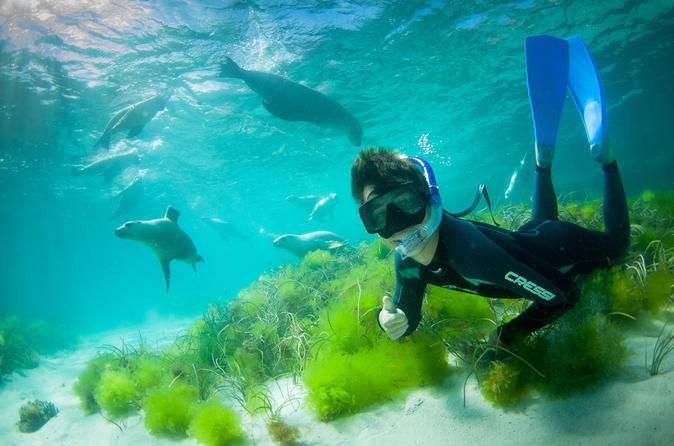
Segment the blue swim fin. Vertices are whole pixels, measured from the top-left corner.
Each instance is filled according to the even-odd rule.
[[[536,143],[536,162],[539,167],[548,167],[552,160],[567,89],[569,72],[569,45],[566,40],[547,35],[527,36],[525,43],[527,78],[531,108],[534,122]]]
[[[588,49],[580,36],[575,36],[568,39],[569,51],[569,87],[584,124],[593,159],[603,164],[613,161],[613,156],[604,140],[605,132],[606,112],[602,89],[596,68]]]

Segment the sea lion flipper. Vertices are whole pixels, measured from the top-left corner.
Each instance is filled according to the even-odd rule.
[[[346,243],[342,241],[334,240],[335,241],[331,241],[328,246],[329,249],[336,249],[342,247],[346,245]]]
[[[192,264],[193,269],[196,275],[197,272],[196,267],[196,263],[199,262],[204,262],[204,258],[197,254],[195,260]]]
[[[133,105],[127,108],[122,110],[115,115],[112,119],[109,125],[110,129],[109,128],[110,133],[114,133],[116,131],[121,131],[118,129],[129,115],[133,109]]]
[[[103,147],[106,151],[109,150],[110,140],[110,136],[109,132],[104,132],[99,138],[95,145],[95,147]]]
[[[167,293],[169,291],[170,279],[170,267],[169,269],[171,258],[160,258],[159,260],[164,274],[166,285],[166,289]]]
[[[176,209],[169,205],[167,208],[164,219],[165,218],[177,224],[180,213]]]

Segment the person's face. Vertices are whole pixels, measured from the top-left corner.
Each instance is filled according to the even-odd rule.
[[[420,228],[430,217],[430,210],[428,206],[426,206],[424,219],[421,223],[410,226],[395,233],[388,237],[384,237],[378,234],[384,244],[390,249],[394,250],[401,242],[404,236]],[[371,199],[376,197],[374,185],[368,184],[363,189],[360,201],[361,205]]]

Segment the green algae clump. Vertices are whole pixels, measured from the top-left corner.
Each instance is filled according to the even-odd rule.
[[[39,355],[52,352],[75,345],[77,341],[73,333],[66,328],[50,324],[43,321],[33,322],[14,316],[0,318],[0,383],[3,376],[17,370],[36,368],[39,364]]]
[[[383,260],[392,252],[391,249],[386,246],[378,236],[371,242],[367,248],[367,255],[371,258],[377,260]]]
[[[434,321],[434,330],[445,340],[469,336],[477,339],[495,328],[493,321],[497,318],[490,306],[489,300],[481,296],[456,291],[439,287],[429,287],[424,310],[425,316]]]
[[[656,316],[671,302],[672,290],[674,283],[674,276],[671,272],[664,269],[660,270],[648,271],[645,266],[638,268],[631,264],[626,273],[616,267],[606,272],[596,272],[592,279],[591,285],[595,292],[603,294],[607,301],[607,310],[611,313],[623,313],[635,318],[639,313],[644,311]]]
[[[549,395],[565,397],[576,391],[581,390],[597,382],[617,374],[627,356],[627,349],[622,343],[624,335],[617,325],[609,321],[607,317],[601,314],[593,314],[585,317],[580,321],[574,321],[572,317],[563,320],[545,342],[546,350],[543,356],[544,360],[540,367],[546,379],[542,390]]]
[[[644,308],[651,313],[656,315],[671,301],[672,291],[674,284],[674,275],[668,271],[662,270],[650,272],[647,277],[642,292],[644,304]]]
[[[167,373],[163,365],[159,359],[149,355],[147,356],[140,356],[134,359],[131,363],[132,375],[136,388],[140,394],[145,394],[147,390],[155,386],[162,381]]]
[[[370,348],[350,354],[337,350],[326,353],[308,364],[303,379],[310,392],[308,399],[322,420],[330,420],[343,415],[352,414],[371,405],[386,402],[399,395],[406,389],[439,383],[447,374],[449,369],[443,345],[419,341],[393,342],[386,339]]]
[[[520,383],[520,377],[521,369],[511,360],[507,362],[503,361],[493,361],[490,365],[486,375],[481,378],[479,382],[480,389],[485,399],[501,406],[510,406],[516,403],[527,393],[525,388]]]
[[[152,434],[172,438],[185,438],[193,416],[193,406],[198,399],[198,390],[192,386],[175,381],[171,387],[160,387],[149,390],[143,405],[145,415],[145,426]]]
[[[334,261],[334,257],[329,251],[323,250],[310,251],[310,252],[306,254],[301,263],[301,267],[309,269],[314,269],[323,267],[327,266],[328,262]]]
[[[109,369],[103,372],[94,392],[95,399],[99,406],[109,415],[114,418],[119,418],[130,415],[139,409],[139,401],[140,393],[128,370],[124,369],[115,370]]]
[[[241,424],[239,415],[230,408],[224,405],[219,401],[214,398],[208,401],[198,405],[194,408],[193,417],[188,429],[189,435],[200,443],[209,446],[226,446],[241,441],[245,436],[240,425]]]
[[[101,354],[91,360],[80,374],[77,380],[73,385],[73,391],[80,399],[80,407],[87,416],[97,412],[101,409],[95,397],[95,392],[100,382],[103,371],[110,366],[114,359],[113,355],[109,354]]]

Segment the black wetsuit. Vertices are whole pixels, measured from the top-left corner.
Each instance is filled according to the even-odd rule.
[[[421,307],[426,284],[431,284],[494,298],[525,298],[532,301],[531,305],[517,317],[499,328],[500,341],[508,344],[518,337],[532,332],[554,320],[574,305],[580,296],[573,279],[576,275],[608,267],[624,253],[629,243],[629,217],[623,186],[616,162],[603,166],[605,180],[604,203],[605,232],[591,231],[572,223],[558,220],[556,198],[551,179],[550,169],[536,169],[532,219],[515,231],[509,231],[490,225],[454,217],[446,212],[439,228],[440,234],[438,247],[431,263],[425,267],[411,258],[403,259],[397,254],[395,260],[397,283],[393,302],[407,315],[409,326],[406,335],[415,330],[421,318]]]

